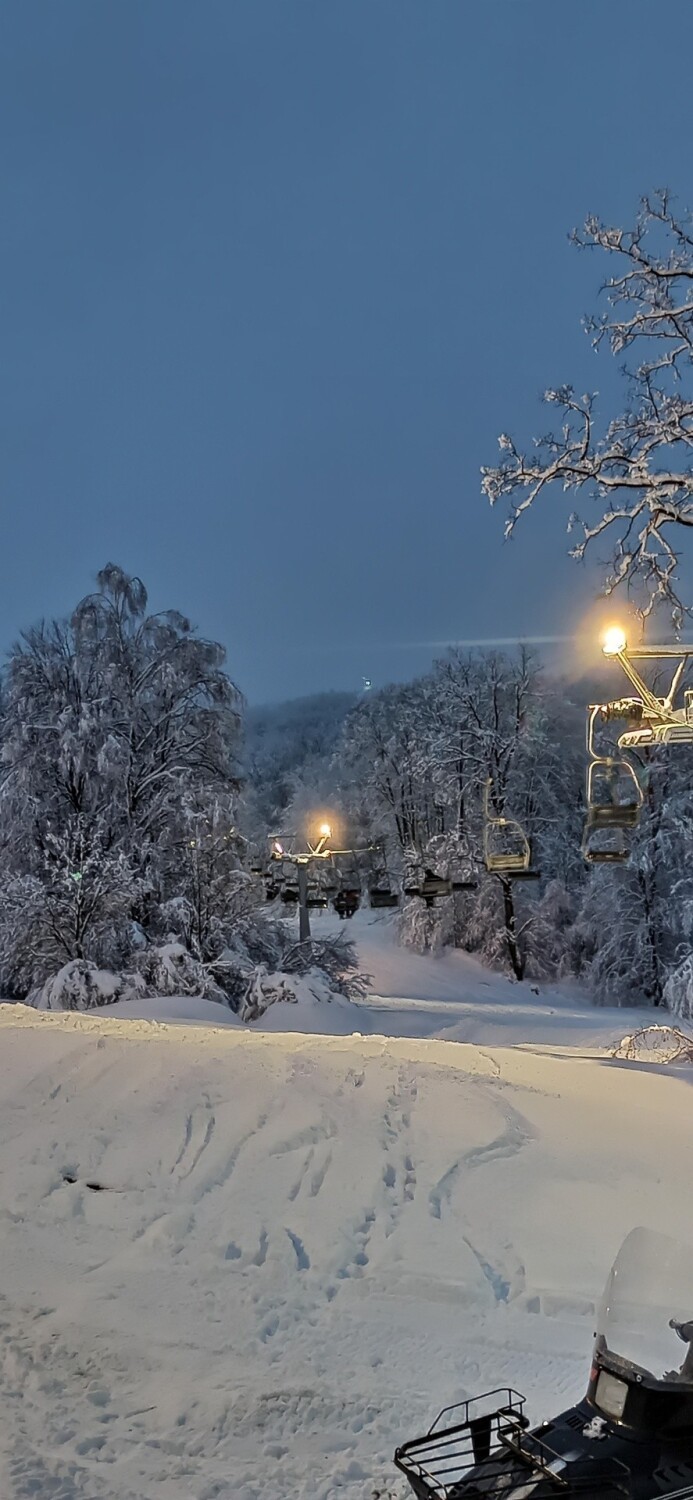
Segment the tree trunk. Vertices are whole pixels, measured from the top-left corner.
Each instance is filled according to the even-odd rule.
[[[502,878],[501,883],[503,895],[503,902],[506,942],[511,965],[515,978],[520,982],[524,977],[524,958],[517,939],[516,920],[512,883],[509,879]]]

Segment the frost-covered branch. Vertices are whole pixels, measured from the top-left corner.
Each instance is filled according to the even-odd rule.
[[[693,219],[675,215],[669,195],[664,191],[644,200],[633,230],[610,227],[592,216],[572,239],[580,248],[598,249],[617,264],[603,288],[609,310],[585,323],[596,347],[606,344],[614,356],[625,356],[626,398],[623,411],[605,423],[598,420],[594,395],[577,396],[570,385],[548,390],[543,400],[560,411],[560,425],[541,437],[525,452],[506,433],[500,436],[501,462],[482,469],[482,488],[491,504],[508,501],[505,535],[511,535],[520,517],[551,487],[583,498],[602,512],[595,522],[572,513],[568,528],[580,534],[570,553],[580,561],[595,540],[607,537],[612,555],[604,581],[607,594],[625,586],[645,616],[659,603],[665,603],[678,626],[690,607],[679,591],[678,564],[683,532],[693,526]]]

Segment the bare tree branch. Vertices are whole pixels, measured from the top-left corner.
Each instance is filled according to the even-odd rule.
[[[633,229],[610,227],[591,215],[571,240],[581,249],[598,249],[616,262],[616,271],[602,286],[609,310],[584,324],[596,347],[606,345],[614,356],[626,355],[623,371],[629,390],[624,410],[605,425],[596,423],[594,396],[577,397],[570,385],[546,391],[544,401],[560,409],[561,427],[535,440],[530,453],[523,453],[507,434],[500,437],[501,463],[482,469],[482,488],[491,504],[510,501],[504,535],[511,536],[520,517],[553,485],[600,505],[601,517],[593,523],[572,514],[567,528],[581,533],[570,554],[582,561],[591,543],[606,535],[611,542],[611,561],[603,581],[607,595],[623,586],[645,617],[659,604],[666,605],[678,627],[691,609],[678,590],[679,529],[693,526],[693,217],[674,214],[670,193],[662,190],[643,200]]]

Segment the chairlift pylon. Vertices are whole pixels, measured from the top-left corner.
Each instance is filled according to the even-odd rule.
[[[485,866],[488,872],[508,879],[540,879],[540,871],[532,866],[530,841],[517,819],[494,814],[491,808],[490,797],[493,782],[490,777],[485,784],[484,798],[483,854]]]
[[[674,644],[629,646],[624,632],[617,627],[608,632],[602,649],[607,658],[617,661],[636,692],[636,697],[601,705],[604,717],[622,717],[629,721],[627,729],[618,737],[619,748],[625,750],[675,744],[693,744],[693,689],[684,689],[682,707],[674,706],[688,661],[693,655],[693,645]],[[664,697],[657,696],[648,686],[634,663],[638,661],[663,661],[669,659],[677,662],[668,691]]]
[[[639,826],[644,800],[640,779],[628,753],[657,746],[693,744],[693,689],[684,688],[682,706],[674,707],[688,661],[693,655],[693,646],[674,644],[630,647],[621,627],[612,627],[607,633],[602,647],[607,658],[618,662],[637,695],[588,706],[587,732],[586,817],[582,840],[582,854],[588,864],[623,864],[629,859],[631,850],[628,836]],[[642,660],[664,661],[669,659],[677,662],[666,696],[657,696],[647,685],[635,663]],[[621,756],[600,754],[593,744],[597,720],[607,721],[620,718],[626,721],[626,729],[616,737]],[[618,835],[616,842],[594,842],[593,835]],[[630,796],[619,796],[619,787]]]

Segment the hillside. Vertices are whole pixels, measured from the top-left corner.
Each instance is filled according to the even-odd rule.
[[[506,1382],[526,1392],[534,1418],[560,1405],[585,1385],[596,1298],[619,1241],[638,1221],[690,1235],[690,1209],[680,1188],[690,1162],[687,1074],[616,1063],[604,1055],[618,1017],[545,996],[491,979],[487,995],[477,966],[409,957],[394,950],[385,925],[362,923],[360,942],[380,968],[382,994],[363,1006],[361,1035],[319,1036],[83,1015],[39,1015],[21,1007],[1,1006],[0,1150],[2,1263],[0,1492],[9,1500],[30,1495],[67,1500],[285,1500],[370,1500],[374,1491],[401,1494],[390,1460],[395,1445],[452,1400]],[[375,1034],[379,1015],[390,1032],[435,1022],[437,1030],[463,1027],[460,1004],[480,1035],[472,1042]]]

